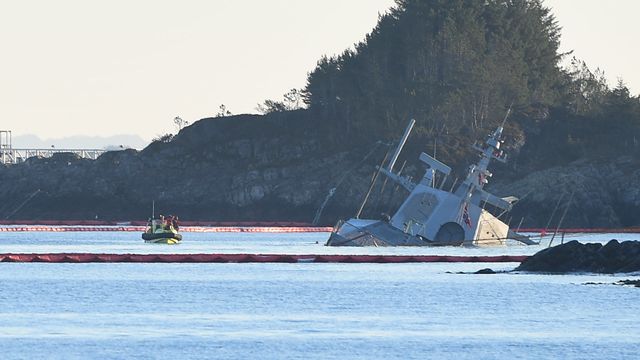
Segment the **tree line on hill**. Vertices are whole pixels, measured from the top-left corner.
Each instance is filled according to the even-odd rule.
[[[501,122],[508,108],[512,108],[514,114],[507,127],[516,143],[526,132],[529,145],[546,145],[529,151],[530,163],[552,160],[560,163],[586,156],[615,155],[625,152],[638,153],[640,136],[640,98],[633,95],[621,80],[613,89],[608,86],[601,71],[593,71],[575,57],[564,69],[560,62],[571,54],[559,54],[560,25],[540,0],[396,0],[395,7],[379,17],[378,24],[364,40],[337,56],[320,58],[316,68],[308,75],[308,83],[302,93],[305,103],[315,119],[318,130],[337,146],[396,138],[410,117],[418,120],[415,133],[422,144],[436,141],[446,150],[441,154],[447,161],[458,162],[468,154],[467,146],[460,146],[483,136]]]

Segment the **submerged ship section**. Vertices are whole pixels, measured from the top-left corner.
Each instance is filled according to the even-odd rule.
[[[469,245],[473,246],[504,245],[510,239],[527,244],[534,244],[529,238],[511,231],[509,226],[484,208],[489,205],[503,213],[509,212],[518,199],[514,197],[501,198],[483,190],[492,174],[487,170],[491,160],[506,162],[506,154],[501,150],[503,126],[498,127],[483,143],[477,143],[472,146],[480,154],[480,161],[470,166],[465,180],[454,190],[448,191],[441,189],[452,169],[424,152],[419,159],[428,167],[420,182],[415,183],[393,171],[395,163],[415,123],[413,119],[406,130],[396,150],[387,167],[377,168],[380,172],[406,189],[410,193],[395,214],[389,220],[377,220],[351,219],[339,222],[335,227],[326,245],[331,246],[450,246]],[[438,178],[442,179],[437,187],[436,181]]]

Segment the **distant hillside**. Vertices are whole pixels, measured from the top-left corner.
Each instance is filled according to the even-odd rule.
[[[502,121],[508,108],[512,109],[505,132],[509,164],[492,166],[491,190],[500,195],[514,195],[523,199],[506,218],[528,227],[555,226],[561,210],[572,197],[564,227],[640,226],[640,98],[631,95],[622,81],[611,90],[598,72],[593,72],[577,59],[566,70],[559,67],[558,39],[560,27],[539,0],[399,0],[391,12],[381,16],[378,25],[362,43],[336,57],[320,59],[303,92],[308,109],[287,112],[285,106],[273,106],[268,115],[246,115],[204,119],[153,142],[142,151],[130,150],[106,153],[96,161],[76,159],[69,154],[60,154],[51,159],[32,159],[21,165],[0,168],[0,217],[35,219],[145,219],[153,200],[161,213],[176,213],[186,220],[286,220],[310,222],[318,214],[323,225],[354,214],[368,188],[373,172],[411,117],[418,122],[399,161],[406,176],[422,176],[424,166],[417,161],[420,152],[437,153],[438,158],[455,168],[447,186],[466,174],[468,164],[476,159],[469,145],[484,136]],[[378,182],[363,215],[371,218],[392,212],[405,195],[398,187]]]

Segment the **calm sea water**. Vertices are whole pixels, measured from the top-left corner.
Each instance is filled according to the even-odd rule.
[[[584,285],[588,282],[609,283],[636,275],[542,275],[509,273],[492,275],[456,274],[490,267],[496,270],[512,270],[516,264],[89,264],[0,263],[0,343],[1,359],[52,359],[121,358],[176,359],[204,358],[319,359],[404,359],[445,358],[468,359],[502,358],[529,359],[552,358],[636,359],[640,350],[640,289],[610,285]],[[0,233],[0,252],[112,252],[148,253],[173,252],[329,253],[528,254],[542,248],[520,247],[480,249],[443,248],[433,249],[336,249],[321,246],[328,234],[186,234],[184,243],[175,247],[143,244],[136,233]],[[582,241],[606,241],[613,237],[623,240],[635,236],[609,235],[579,236]]]

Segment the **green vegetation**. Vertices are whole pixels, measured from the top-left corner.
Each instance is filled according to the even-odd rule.
[[[278,112],[291,111],[298,110],[302,108],[303,104],[302,92],[295,88],[290,90],[290,91],[283,95],[283,101],[271,100],[265,100],[263,104],[258,104],[256,109],[263,114]]]
[[[431,144],[436,139],[443,147],[445,160],[456,162],[468,154],[467,149],[458,146],[485,134],[502,120],[507,109],[512,107],[515,113],[508,124],[511,138],[521,141],[526,134],[528,144],[549,145],[539,150],[529,149],[532,163],[535,159],[545,161],[550,156],[560,162],[604,152],[608,155],[619,154],[621,150],[637,151],[640,138],[640,99],[631,95],[622,81],[613,90],[607,86],[600,71],[591,72],[584,63],[574,59],[569,69],[561,69],[560,62],[567,54],[558,53],[560,28],[548,9],[538,0],[396,0],[396,6],[388,13],[380,16],[378,24],[365,40],[338,56],[322,58],[309,76],[304,98],[321,131],[338,146],[395,138],[411,117],[417,120],[416,142]]]

